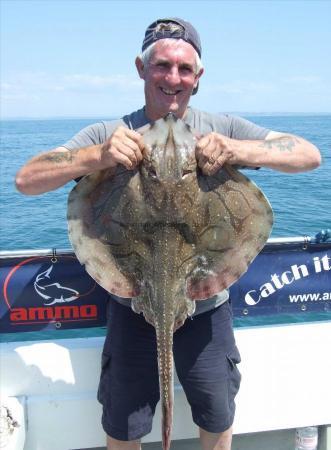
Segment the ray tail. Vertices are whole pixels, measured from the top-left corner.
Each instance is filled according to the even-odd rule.
[[[171,323],[171,326],[162,327],[156,330],[157,334],[158,358],[159,376],[162,417],[162,434],[163,450],[169,450],[171,441],[171,435],[173,419],[173,395],[174,390],[173,369],[173,354],[172,350],[173,340],[173,327]]]

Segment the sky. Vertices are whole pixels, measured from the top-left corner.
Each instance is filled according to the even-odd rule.
[[[202,42],[202,61],[205,68],[198,94],[192,98],[191,105],[212,113],[225,112],[276,113],[280,112],[321,113],[331,112],[331,1],[294,1],[206,0],[148,1],[131,0],[0,0],[1,6],[1,114],[3,118],[93,117],[114,118],[138,109],[144,104],[143,85],[136,72],[134,61],[140,50],[146,27],[157,18],[178,16],[189,21],[198,29]]]

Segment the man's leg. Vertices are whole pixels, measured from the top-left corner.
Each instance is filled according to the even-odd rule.
[[[232,427],[227,430],[221,433],[211,433],[200,428],[199,427],[200,435],[200,439],[201,445],[203,450],[231,450],[232,434]]]
[[[140,440],[128,441],[120,441],[111,437],[107,435],[107,450],[141,450]]]
[[[102,424],[105,432],[108,437],[107,441],[108,449],[115,450],[119,449],[140,450],[140,438],[150,432],[152,428],[152,421],[156,405],[159,400],[159,388],[157,362],[157,350],[154,328],[145,321],[143,317],[135,313],[128,307],[119,304],[114,301],[109,306],[109,314],[108,331],[105,342],[102,358],[102,366],[98,394],[98,398],[103,407]]]
[[[192,410],[193,422],[200,427],[200,436],[203,450],[230,450],[232,433],[231,426],[233,422],[235,410],[235,404],[234,399],[238,391],[240,382],[240,375],[237,365],[240,361],[240,356],[235,344],[232,323],[232,314],[230,306],[228,301],[214,310],[204,313],[186,321],[183,326],[174,333],[174,355],[178,377],[184,389],[187,398]]]

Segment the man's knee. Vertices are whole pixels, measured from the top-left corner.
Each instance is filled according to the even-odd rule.
[[[219,433],[212,433],[205,430],[199,427],[200,433],[200,437],[201,445],[203,450],[231,450],[232,436],[232,427],[224,431]]]
[[[113,438],[107,435],[107,450],[141,450],[141,447],[140,440],[128,441],[121,441]]]

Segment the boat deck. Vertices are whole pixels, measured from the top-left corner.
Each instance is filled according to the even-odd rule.
[[[290,429],[286,430],[278,430],[259,433],[255,433],[236,435],[233,436],[232,450],[293,450],[295,446],[295,429]],[[198,439],[184,439],[172,441],[171,450],[201,450],[200,444]],[[324,426],[319,428],[319,441],[318,450],[331,450],[331,427]],[[143,443],[142,450],[161,450],[161,442],[154,442],[152,443]],[[106,447],[99,447],[92,449],[74,449],[77,450],[106,450]]]

